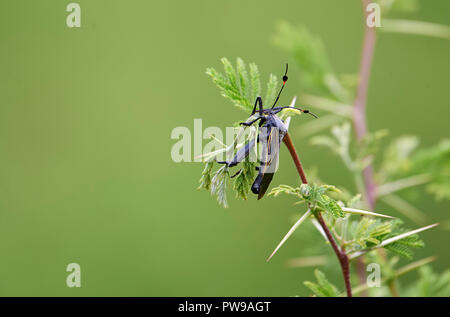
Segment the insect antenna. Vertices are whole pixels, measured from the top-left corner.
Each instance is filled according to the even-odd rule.
[[[318,119],[318,116],[314,114],[308,110],[301,109],[299,108],[295,108],[301,111],[306,114],[309,114],[315,118]]]
[[[306,109],[297,108],[297,107],[288,106],[284,106],[282,107],[276,107],[275,109],[275,113],[277,113],[284,109],[295,109],[301,111],[302,113],[309,114],[317,119],[318,117],[318,116]]]
[[[271,108],[273,109],[278,101],[281,94],[285,85],[287,80],[288,80],[287,71],[288,73],[288,65],[286,62],[286,70],[284,75],[282,79],[283,79],[283,82],[281,88],[273,105]]]

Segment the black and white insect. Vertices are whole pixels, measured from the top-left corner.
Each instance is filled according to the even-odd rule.
[[[257,168],[258,174],[252,185],[251,189],[254,194],[258,195],[258,200],[262,198],[266,192],[272,180],[274,174],[278,166],[278,159],[281,142],[287,133],[287,128],[285,124],[277,115],[281,110],[289,108],[298,110],[304,113],[309,114],[316,118],[318,117],[308,110],[289,106],[275,107],[279,99],[288,78],[287,74],[288,70],[288,66],[286,63],[286,70],[284,76],[282,77],[283,83],[275,101],[271,108],[264,109],[262,99],[259,95],[256,99],[254,107],[248,121],[239,123],[244,126],[250,126],[259,121],[258,137],[247,142],[243,148],[239,149],[234,157],[231,161],[222,161],[217,163],[225,164],[229,167],[236,166],[246,158],[258,141],[262,146],[260,157],[260,164]],[[239,174],[241,170],[236,173],[233,177]]]

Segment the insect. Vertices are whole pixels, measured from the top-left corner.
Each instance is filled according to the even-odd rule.
[[[256,141],[261,143],[262,147],[260,159],[260,164],[257,168],[258,174],[252,185],[251,189],[254,194],[258,195],[258,200],[262,198],[266,192],[272,180],[278,165],[278,159],[281,141],[283,140],[288,131],[285,124],[276,114],[287,108],[299,110],[303,113],[309,114],[316,118],[319,118],[308,110],[306,110],[290,106],[275,107],[287,81],[288,64],[286,64],[286,70],[284,76],[282,77],[283,83],[275,101],[271,108],[264,109],[262,99],[259,95],[256,99],[254,107],[248,121],[239,123],[244,126],[250,126],[259,121],[259,133],[257,140],[253,139],[247,143],[244,147],[238,150],[234,158],[230,161],[221,161],[217,163],[226,164],[229,168],[237,165],[248,156],[252,148],[256,145]],[[240,170],[231,177],[238,175],[242,171]],[[249,119],[256,115],[256,119]]]

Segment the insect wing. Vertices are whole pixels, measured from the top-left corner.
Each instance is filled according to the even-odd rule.
[[[262,146],[261,157],[261,164],[259,170],[258,175],[254,182],[252,186],[252,192],[258,195],[258,200],[262,198],[267,190],[269,186],[278,167],[278,161],[280,146],[280,140],[279,131],[277,127],[266,126],[262,128],[260,135],[260,142]]]

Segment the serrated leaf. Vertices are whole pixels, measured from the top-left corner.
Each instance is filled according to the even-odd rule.
[[[292,195],[299,196],[300,194],[300,193],[299,189],[286,185],[279,185],[271,190],[271,192],[269,192],[268,196],[272,196],[276,197],[280,194],[282,193]]]
[[[236,192],[237,197],[239,197],[245,200],[247,199],[247,195],[249,191],[254,179],[255,163],[250,161],[247,159],[242,162],[242,168],[239,173],[235,178],[234,185],[234,189]]]
[[[259,70],[256,64],[252,63],[251,62],[249,66],[250,72],[251,92],[251,100],[256,100],[257,97],[260,96],[261,92],[261,88],[260,75]]]
[[[248,73],[244,62],[241,58],[237,58],[237,71],[239,79],[239,84],[241,95],[249,100],[250,98],[250,89]]]
[[[276,76],[272,74],[270,74],[268,83],[267,84],[266,96],[264,100],[264,102],[266,105],[266,107],[270,107],[272,106],[274,102],[279,88],[278,85],[278,81]]]
[[[261,95],[261,82],[259,70],[257,65],[253,63],[249,63],[249,70],[248,72],[245,63],[241,58],[237,58],[236,63],[236,68],[234,68],[232,64],[226,57],[221,59],[224,69],[224,74],[220,73],[211,67],[206,69],[206,74],[212,78],[214,84],[219,88],[221,95],[233,102],[233,104],[249,113],[253,108],[256,98]],[[277,90],[277,77],[270,73],[267,85],[267,91],[266,98],[272,99]],[[264,105],[268,104],[271,100],[263,100]]]
[[[226,196],[227,180],[229,177],[229,173],[227,165],[225,165],[219,169],[215,174],[211,181],[211,185],[210,190],[212,195],[215,195],[219,204],[226,208],[228,207],[227,198]]]
[[[325,210],[331,214],[334,218],[337,218],[344,217],[344,213],[340,205],[334,200],[325,195],[321,195],[321,196],[320,200]]]
[[[203,189],[210,190],[211,182],[212,182],[211,175],[212,169],[214,165],[214,161],[211,161],[206,163],[201,177],[199,181],[200,183],[199,187],[196,189]]]
[[[315,276],[317,280],[317,284],[309,281],[305,281],[304,284],[306,286],[318,296],[321,297],[336,297],[340,294],[338,290],[333,284],[329,282],[324,273],[323,274],[320,270],[316,269],[314,272]]]
[[[393,252],[397,251],[408,257],[408,251],[405,251],[405,248],[410,247],[418,247],[422,246],[418,240],[412,241],[410,237],[415,235],[420,232],[436,227],[439,224],[435,224],[427,226],[421,228],[410,231],[393,236],[383,240],[381,243],[373,247],[359,251],[353,252],[349,255],[349,259],[353,259],[358,257],[377,248],[383,247],[384,248],[389,245],[396,243],[392,248]],[[401,244],[398,242],[404,240]]]
[[[277,24],[277,33],[273,38],[273,42],[278,46],[290,53],[301,70],[302,81],[306,86],[322,90],[327,92],[340,100],[348,100],[348,92],[342,86],[333,71],[325,51],[324,45],[320,38],[312,34],[303,26],[294,27],[285,22]]]
[[[428,266],[422,266],[419,270],[419,279],[405,288],[406,292],[403,296],[424,297],[450,297],[450,268],[441,273],[434,272],[431,266],[427,265]]]
[[[225,58],[225,57],[221,59],[221,61],[224,67],[225,73],[227,77],[228,81],[230,85],[236,87],[237,85],[236,71],[234,69],[232,65],[227,58]]]

